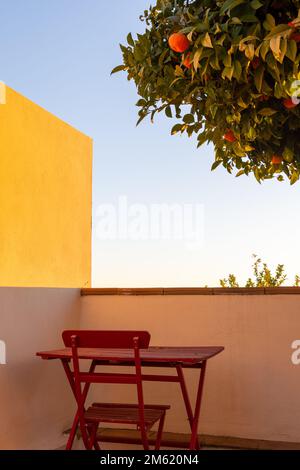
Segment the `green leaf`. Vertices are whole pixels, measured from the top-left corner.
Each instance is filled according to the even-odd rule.
[[[254,175],[258,183],[261,184],[261,178],[259,168],[256,167],[254,170]]]
[[[252,141],[256,139],[257,134],[255,129],[253,128],[255,127],[250,127],[246,135],[248,139]]]
[[[239,81],[241,79],[242,73],[242,68],[241,64],[239,60],[235,60],[233,65],[234,67],[234,71],[233,76]]]
[[[240,18],[242,23],[258,23],[259,21],[259,20],[255,14],[245,14],[247,15],[242,15]]]
[[[185,77],[184,72],[181,67],[177,65],[175,69],[175,76],[176,76],[184,78]]]
[[[221,45],[222,46],[227,36],[225,35],[227,34],[222,34],[219,39],[215,40],[215,44],[217,45]]]
[[[254,59],[255,51],[255,49],[254,44],[250,43],[251,44],[247,44],[247,46],[245,48],[245,54],[247,58],[251,61]]]
[[[246,144],[244,147],[244,149],[246,152],[250,152],[256,149],[253,148],[255,147],[253,147],[250,145]]]
[[[197,70],[199,65],[199,63],[203,50],[204,49],[200,48],[198,49],[197,49],[194,55],[193,62],[193,63],[195,70]]]
[[[189,124],[193,124],[194,122],[194,118],[193,114],[186,114],[183,118],[184,123]]]
[[[221,160],[217,160],[212,164],[211,169],[211,171],[214,171],[222,162]]]
[[[141,107],[143,107],[147,105],[147,101],[144,99],[139,99],[137,103],[136,102],[136,106]]]
[[[171,106],[167,106],[165,109],[165,113],[168,118],[172,118],[173,117],[172,114]]]
[[[270,49],[271,49],[273,53],[275,58],[276,58],[279,56],[280,52],[280,45],[281,39],[279,35],[274,35],[270,40]]]
[[[217,112],[219,107],[218,104],[212,104],[214,105],[210,106],[210,113],[213,118],[215,118]]]
[[[196,25],[195,27],[195,31],[201,33],[207,31],[209,29],[209,25],[206,23],[199,23],[198,17],[197,19]]]
[[[255,85],[259,93],[260,91],[261,93],[263,80],[265,69],[266,68],[262,65],[261,65],[255,70],[254,79]]]
[[[222,73],[222,78],[228,78],[230,80],[232,79],[234,71],[234,66],[230,66],[232,67],[225,67]]]
[[[225,13],[230,11],[237,6],[243,3],[245,3],[245,0],[227,0],[223,5],[220,10],[220,16],[224,15]]]
[[[220,70],[221,68],[219,62],[219,60],[218,55],[216,55],[212,57],[210,61],[210,66],[215,70]]]
[[[271,108],[265,107],[267,108],[264,108],[258,111],[259,114],[263,116],[271,116],[277,113],[277,111]]]
[[[209,33],[207,32],[203,38],[201,42],[203,46],[209,48],[213,48],[213,47]]]
[[[225,67],[231,67],[232,63],[232,59],[230,54],[227,54],[223,60],[223,63]]]
[[[205,143],[206,141],[207,143],[207,137],[205,133],[204,132],[200,134],[199,134],[197,138],[198,142],[198,147],[199,147]]]
[[[288,161],[286,162],[291,163],[293,161],[294,157],[294,152],[291,148],[287,147],[286,146],[282,154],[282,155],[285,161]]]
[[[231,18],[232,25],[233,24],[237,24],[241,25],[242,24],[242,20],[241,22],[240,18],[236,17],[235,17]]]
[[[293,62],[295,62],[298,50],[296,41],[292,40],[290,40],[289,42],[288,40],[286,56]]]
[[[243,97],[239,97],[237,101],[237,103],[241,108],[246,109],[248,106],[244,101],[242,98]]]
[[[256,10],[262,7],[263,6],[263,2],[262,4],[259,0],[252,0],[250,4],[253,9]]]
[[[167,49],[160,55],[159,60],[159,66],[162,67],[163,67],[164,61],[166,57],[169,54],[169,50]]]
[[[266,16],[265,22],[263,24],[264,28],[268,31],[271,31],[276,25],[275,18],[269,13],[267,13]]]
[[[111,72],[111,75],[118,72],[126,70],[128,68],[124,65],[120,65],[116,66]]]
[[[290,184],[292,185],[296,183],[299,179],[299,172],[295,170],[292,174],[290,178]]]
[[[280,99],[285,97],[286,95],[286,94],[281,84],[277,82],[276,81],[274,88],[274,94],[275,98]]]
[[[183,125],[181,124],[178,124],[174,125],[171,131],[171,135],[173,135],[177,134],[177,133],[182,131]]]
[[[245,170],[243,169],[241,170],[234,176],[238,177],[244,174],[245,174]]]
[[[277,60],[282,64],[286,54],[287,50],[287,48],[288,42],[286,38],[282,38],[281,43],[280,49],[280,53],[278,58]]]
[[[127,37],[127,42],[130,46],[134,47],[135,44],[131,33],[129,33]]]
[[[245,43],[249,42],[250,41],[254,41],[260,39],[257,36],[253,35],[249,35],[245,37],[241,40],[240,40],[239,44],[240,46],[244,44],[244,46],[244,47],[246,46]],[[242,50],[244,50],[241,47],[239,48]]]
[[[144,120],[147,115],[147,113],[143,114],[142,114],[138,120],[136,124],[137,127],[143,120]]]
[[[261,46],[260,50],[259,51],[261,56],[264,61],[265,61],[266,57],[267,52],[268,54],[270,44],[269,43],[268,41],[264,41]]]
[[[243,149],[238,141],[234,142],[232,146],[233,148],[234,153],[239,157],[243,157],[245,156],[245,152],[244,149]]]
[[[282,33],[286,33],[290,34],[291,28],[286,24],[280,24],[274,27],[273,27],[269,34],[265,37],[265,40],[271,39],[273,37],[278,35],[282,35]]]

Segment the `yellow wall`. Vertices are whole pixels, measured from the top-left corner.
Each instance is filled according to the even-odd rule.
[[[35,104],[11,89],[7,88],[7,103],[0,106],[0,286],[80,287],[90,285],[91,261],[91,197],[92,175],[92,140]]]

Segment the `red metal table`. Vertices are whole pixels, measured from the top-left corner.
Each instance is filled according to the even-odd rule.
[[[199,448],[198,437],[198,428],[201,405],[207,360],[215,356],[223,351],[225,347],[217,346],[212,346],[208,347],[150,347],[147,349],[141,349],[140,353],[143,367],[172,368],[176,370],[176,375],[152,374],[143,374],[142,376],[144,381],[176,382],[180,384],[182,394],[187,414],[191,429],[191,436],[189,448],[192,450]],[[91,361],[90,372],[94,371],[97,366],[128,366],[132,365],[134,359],[132,350],[122,349],[108,349],[96,348],[90,349],[84,348],[79,350],[79,358]],[[70,385],[74,394],[74,380],[72,371],[70,366],[71,364],[72,353],[70,348],[56,350],[39,352],[36,355],[45,360],[52,360],[59,359],[62,363]],[[186,384],[183,371],[186,368],[200,370],[198,386],[194,411],[193,411]],[[78,425],[78,416],[76,412],[71,430],[67,446],[68,450],[72,448]],[[84,397],[87,398],[90,384],[86,384],[84,390]],[[110,375],[105,373],[106,378]],[[99,382],[101,377],[99,373]]]

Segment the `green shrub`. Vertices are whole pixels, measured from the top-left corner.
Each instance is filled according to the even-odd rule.
[[[285,272],[285,268],[283,264],[278,264],[273,274],[267,263],[262,262],[262,260],[253,254],[254,262],[252,266],[253,277],[248,279],[245,285],[245,287],[249,288],[254,287],[279,287],[283,285],[287,278],[287,276]],[[220,282],[221,287],[225,287],[236,288],[241,287],[234,274],[229,274],[228,278],[221,279]],[[297,274],[295,277],[294,286],[300,287],[300,278]]]

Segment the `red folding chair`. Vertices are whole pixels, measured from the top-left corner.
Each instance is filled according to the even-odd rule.
[[[148,348],[150,340],[150,333],[143,331],[97,331],[73,330],[63,332],[63,339],[65,346],[72,348],[72,357],[74,386],[73,390],[78,406],[77,416],[82,437],[86,449],[100,449],[97,433],[100,423],[113,423],[135,425],[140,430],[142,444],[145,450],[149,450],[148,433],[155,423],[159,422],[155,450],[160,448],[161,441],[166,412],[171,407],[167,405],[144,405],[141,362],[140,355],[140,349]],[[80,352],[77,348],[87,348],[132,349],[133,353],[135,373],[131,374],[125,373],[101,373],[95,372],[97,361],[93,362],[88,372],[82,372],[80,368]],[[137,388],[138,404],[100,403],[95,403],[85,411],[85,402],[89,386],[94,383],[134,384]]]

